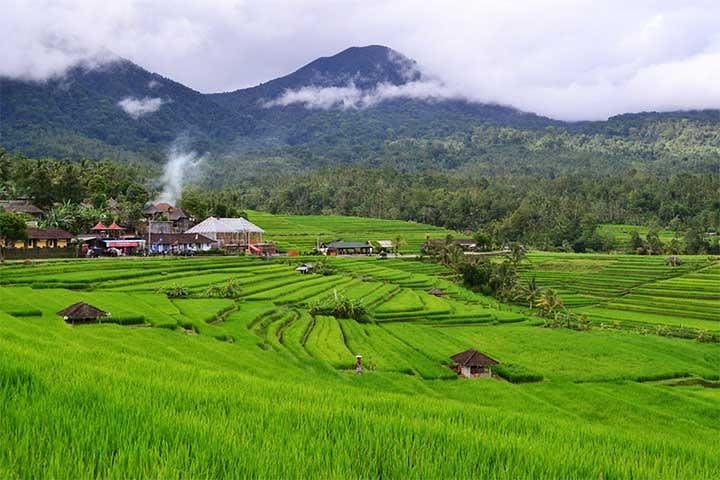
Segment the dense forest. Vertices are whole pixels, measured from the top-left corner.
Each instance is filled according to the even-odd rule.
[[[211,215],[230,216],[245,209],[297,214],[337,214],[399,219],[427,223],[467,232],[486,232],[499,242],[522,242],[538,248],[574,251],[606,251],[626,248],[610,236],[597,230],[598,225],[609,223],[644,225],[652,230],[669,229],[677,233],[677,244],[670,250],[713,253],[718,245],[703,238],[704,233],[720,229],[720,176],[702,166],[691,171],[655,172],[628,166],[613,173],[599,173],[569,169],[565,173],[523,174],[519,165],[501,175],[468,174],[466,169],[434,171],[429,168],[409,168],[401,162],[381,158],[378,163],[368,160],[316,169],[285,170],[281,168],[254,169],[254,173],[243,176],[229,169],[223,175],[221,162],[206,166],[204,180],[185,189],[180,205],[197,219]],[[30,159],[3,152],[0,158],[0,199],[26,197],[48,211],[46,223],[80,233],[101,217],[132,224],[140,218],[143,205],[157,194],[159,167],[148,163],[94,162],[74,162],[46,159]],[[655,253],[665,252],[669,248],[655,248]],[[280,165],[290,157],[279,156]],[[645,251],[642,243],[632,249]]]

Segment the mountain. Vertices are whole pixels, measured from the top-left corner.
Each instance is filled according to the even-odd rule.
[[[80,66],[73,68],[63,76],[42,82],[0,79],[0,133],[3,146],[11,150],[18,150],[30,155],[51,155],[61,157],[80,155],[108,154],[122,156],[130,152],[143,155],[156,156],[180,135],[186,135],[200,148],[207,147],[235,132],[251,129],[252,119],[226,110],[202,94],[169,79],[148,71],[126,60],[119,59],[95,68]]]
[[[416,62],[389,48],[382,46],[373,45],[365,47],[351,47],[333,56],[319,58],[290,74],[253,87],[224,93],[212,94],[208,96],[222,106],[237,109],[262,107],[262,102],[277,98],[287,91],[309,86],[320,87],[345,87],[351,84],[362,90],[370,90],[383,83],[401,85],[422,78]]]
[[[637,168],[659,159],[676,169],[687,165],[689,159],[708,169],[720,153],[720,112],[714,111],[625,114],[602,122],[566,123],[501,105],[474,103],[442,94],[444,87],[440,79],[428,77],[414,61],[385,46],[351,47],[335,55],[319,58],[287,75],[250,88],[206,95],[120,58],[96,68],[77,66],[61,77],[39,82],[0,78],[0,145],[9,150],[33,156],[52,156],[62,158],[124,158],[163,161],[166,148],[179,139],[193,149],[215,153],[224,168],[249,153],[257,166],[269,161],[302,165],[305,169],[338,162],[377,161],[401,158],[404,166],[413,167],[412,162],[425,168],[457,168],[475,164],[480,171],[525,170],[530,163],[552,174],[567,169],[603,165],[612,169],[630,165]]]

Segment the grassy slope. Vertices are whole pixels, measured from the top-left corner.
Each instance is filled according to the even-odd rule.
[[[0,288],[0,477],[104,478],[196,476],[343,477],[389,476],[514,478],[538,476],[572,478],[710,478],[720,467],[716,438],[720,432],[720,391],[695,387],[672,388],[633,380],[654,375],[694,374],[710,378],[720,374],[720,348],[714,344],[612,331],[579,332],[532,327],[526,323],[490,325],[483,317],[506,314],[483,306],[484,299],[462,289],[450,290],[446,303],[431,303],[424,291],[432,285],[447,282],[444,269],[416,262],[333,259],[342,275],[305,278],[292,272],[292,265],[233,258],[179,260],[128,260],[62,262],[0,268],[1,282],[22,284]],[[296,289],[297,282],[331,283],[346,275],[348,291],[361,298],[368,296],[379,311],[413,312],[419,300],[430,315],[423,321],[365,324],[329,317],[314,320],[301,308],[304,290],[310,295],[317,287]],[[473,346],[501,360],[545,375],[541,384],[515,385],[499,381],[427,380],[444,377],[449,355]],[[136,285],[151,285],[173,276],[199,285],[215,283],[224,275],[244,281],[243,297],[221,322],[217,318],[229,301],[204,299],[170,301],[150,289],[126,290]],[[81,298],[116,312],[146,315],[150,324],[191,324],[200,335],[189,335],[180,330],[109,325],[67,326],[53,313]],[[550,258],[555,270],[601,270],[591,257]],[[461,326],[448,326],[436,316],[462,314],[443,311],[447,304],[483,318]],[[360,376],[332,368],[349,366],[357,350],[364,353],[372,373]],[[95,286],[93,292],[32,287],[50,280],[63,284],[73,280]],[[22,310],[39,310],[39,316],[10,316]],[[657,271],[649,259],[644,272]],[[566,266],[573,258],[583,264]]]

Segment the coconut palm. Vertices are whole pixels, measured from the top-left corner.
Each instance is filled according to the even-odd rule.
[[[535,305],[539,310],[541,316],[552,318],[557,318],[564,310],[564,303],[558,295],[556,291],[552,289],[544,289],[541,293],[538,299],[536,300]]]

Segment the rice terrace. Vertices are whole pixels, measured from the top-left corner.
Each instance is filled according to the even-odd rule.
[[[496,0],[280,1],[198,0],[21,0],[2,3],[4,33],[0,69],[0,480],[252,479],[433,480],[720,480],[720,82],[720,2]]]
[[[680,267],[667,266],[660,257],[529,252],[521,264],[521,276],[535,275],[539,284],[559,289],[571,310],[588,316],[586,328],[559,328],[519,303],[506,304],[463,287],[452,270],[427,258],[360,256],[323,258],[326,274],[301,274],[296,267],[317,257],[281,257],[269,260],[254,257],[134,258],[6,263],[0,270],[0,396],[2,400],[0,472],[2,476],[91,477],[288,477],[460,477],[515,478],[529,475],[562,478],[712,478],[720,467],[718,452],[720,356],[720,261],[705,256],[687,257]],[[451,355],[474,348],[497,361],[492,379],[462,379],[451,368]],[[80,301],[110,314],[91,324],[71,324],[57,312]],[[336,296],[362,306],[366,313],[356,319],[333,315],[322,306]],[[282,224],[313,220],[265,216],[266,224]],[[363,375],[355,373],[356,355],[362,355]],[[227,297],[216,293],[230,284],[236,291]],[[433,228],[405,225],[405,232]]]

